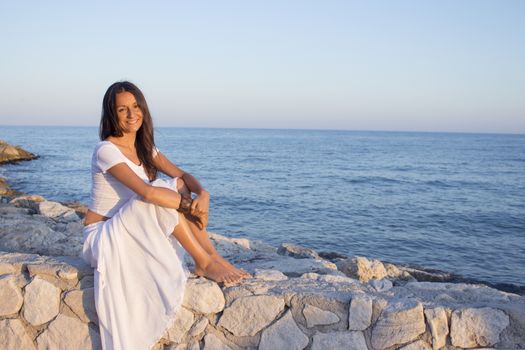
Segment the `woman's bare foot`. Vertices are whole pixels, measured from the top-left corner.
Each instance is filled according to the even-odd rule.
[[[214,261],[218,262],[241,279],[251,278],[252,277],[248,272],[243,269],[240,269],[231,264],[230,262],[220,255],[218,254],[212,254],[211,257]]]
[[[233,284],[239,282],[240,277],[224,266],[218,261],[213,260],[204,267],[196,266],[194,271],[196,275],[207,278],[219,283],[224,283]]]

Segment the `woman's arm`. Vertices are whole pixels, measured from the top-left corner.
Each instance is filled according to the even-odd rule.
[[[132,171],[126,163],[118,163],[107,170],[110,174],[141,197],[148,202],[165,207],[170,208],[178,209],[180,204],[181,196],[177,192],[167,188],[153,186],[144,182],[137,174]]]
[[[182,179],[190,191],[198,195],[193,202],[191,212],[194,215],[203,215],[208,213],[209,209],[209,194],[202,186],[196,178],[190,174],[183,171],[168,159],[159,151],[154,159],[154,165],[158,170],[171,177],[178,177]]]
[[[195,177],[179,168],[167,158],[159,151],[154,159],[154,164],[157,169],[163,173],[171,177],[178,177],[182,179],[190,191],[195,194],[200,195],[204,192],[206,192],[202,186]]]

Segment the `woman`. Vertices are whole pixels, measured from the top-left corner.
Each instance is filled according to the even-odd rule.
[[[143,93],[131,82],[117,82],[109,87],[104,97],[100,129],[101,142],[95,147],[92,159],[92,180],[91,201],[84,223],[84,243],[82,257],[96,269],[94,275],[94,292],[103,349],[150,349],[160,338],[182,303],[187,272],[183,259],[185,249],[195,261],[195,274],[220,282],[233,283],[249,276],[244,270],[237,269],[216,252],[206,233],[209,204],[209,195],[192,175],[183,171],[165,157],[154,145],[152,120]],[[168,182],[156,178],[159,170],[171,178]],[[191,192],[197,196],[191,200]]]

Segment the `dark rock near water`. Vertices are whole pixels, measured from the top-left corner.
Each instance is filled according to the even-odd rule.
[[[5,178],[0,177],[0,195],[7,196],[9,196],[13,194],[14,192],[9,186]]]
[[[301,246],[288,243],[283,243],[278,247],[277,253],[281,255],[289,256],[300,259],[319,259],[320,257],[318,253],[312,249]]]
[[[328,260],[335,263],[336,262],[338,261],[347,259],[348,257],[349,256],[345,255],[335,252],[328,252],[322,251],[318,253],[321,258]]]
[[[10,145],[4,141],[0,140],[0,164],[5,163],[11,163],[26,160],[30,160],[37,159],[38,156],[25,150],[18,146],[14,146]]]
[[[10,145],[4,141],[0,140],[0,164],[13,163],[20,161],[27,160],[37,159],[39,157],[25,150],[18,146],[14,146]],[[0,196],[13,196],[20,195],[20,192],[11,189],[7,182],[5,178],[0,177]]]

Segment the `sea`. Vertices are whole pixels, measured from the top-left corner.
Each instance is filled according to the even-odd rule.
[[[157,147],[172,161],[184,170],[194,175],[211,194],[209,231],[228,236],[260,240],[276,246],[285,243],[297,244],[323,252],[333,252],[349,256],[357,255],[389,262],[450,272],[466,278],[496,284],[525,287],[525,135],[502,134],[305,130],[174,128],[156,128],[155,139]],[[0,126],[0,139],[40,155],[38,160],[0,166],[0,175],[7,178],[12,188],[28,194],[40,194],[50,200],[65,202],[77,201],[88,204],[90,195],[90,167],[92,152],[98,140],[98,127]]]

